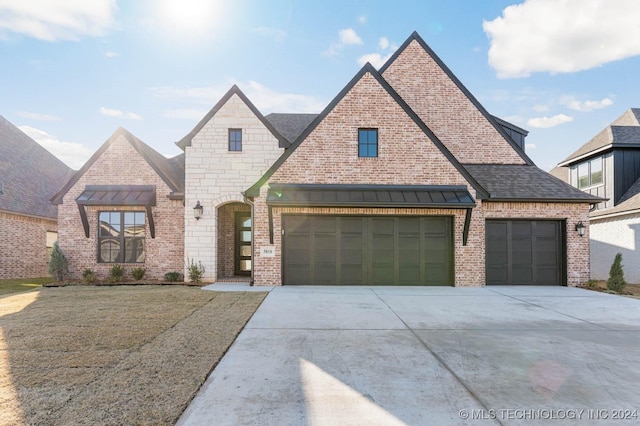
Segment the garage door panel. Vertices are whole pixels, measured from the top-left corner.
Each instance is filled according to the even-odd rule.
[[[561,221],[547,220],[487,220],[486,225],[486,274],[487,284],[559,285],[563,283],[564,272],[562,231],[563,225]]]
[[[284,237],[283,276],[285,284],[400,285],[452,285],[453,267],[451,217],[400,217],[283,215]],[[308,272],[304,273],[305,266]]]

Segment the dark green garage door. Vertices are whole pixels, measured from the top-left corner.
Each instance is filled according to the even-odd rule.
[[[564,225],[563,221],[527,220],[486,220],[486,274],[487,284],[495,284],[552,285],[564,285],[564,256],[563,231]]]
[[[283,219],[283,284],[299,285],[453,285],[452,229],[450,217],[380,217],[285,215]]]

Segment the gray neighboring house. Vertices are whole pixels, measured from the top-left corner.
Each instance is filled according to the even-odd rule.
[[[553,175],[562,178],[573,186],[593,195],[608,199],[598,204],[595,210],[590,213],[591,278],[596,279],[607,279],[611,265],[616,253],[622,253],[625,276],[628,282],[640,284],[640,108],[631,108],[572,154],[551,171]]]
[[[60,190],[64,184],[72,175],[74,171],[0,115],[0,234],[4,238],[0,247],[0,279],[15,278],[28,278],[48,276],[49,250],[57,238],[57,207],[51,204],[49,199]]]

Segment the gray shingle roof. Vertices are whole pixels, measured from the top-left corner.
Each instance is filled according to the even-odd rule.
[[[560,165],[567,165],[588,156],[600,152],[609,148],[620,147],[640,147],[640,108],[633,108],[628,110],[611,124],[604,129],[566,158]]]
[[[467,164],[463,165],[482,187],[486,188],[490,194],[490,200],[568,202],[594,202],[602,201],[602,199],[591,195],[577,189],[535,166],[523,165],[477,164]]]
[[[0,115],[0,181],[3,187],[3,195],[0,195],[0,210],[8,211],[57,219],[57,208],[49,200],[58,191],[73,174],[73,170]]]
[[[627,212],[631,211],[640,210],[640,179],[638,179],[623,196],[615,207],[605,209],[597,210],[590,214],[590,217],[595,218],[602,216]]]
[[[265,116],[266,120],[270,122],[277,131],[290,142],[293,143],[319,114],[289,113],[272,113]]]

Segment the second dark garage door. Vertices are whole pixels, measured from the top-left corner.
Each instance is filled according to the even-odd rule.
[[[499,284],[548,285],[563,285],[565,280],[564,267],[564,245],[562,236],[564,235],[564,222],[553,220],[486,220],[486,276],[487,284]]]
[[[301,285],[453,285],[452,217],[404,217],[365,216],[283,215],[283,284]]]

